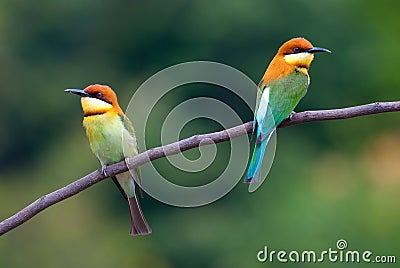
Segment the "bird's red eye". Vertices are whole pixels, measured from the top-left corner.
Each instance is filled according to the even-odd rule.
[[[300,52],[300,48],[298,47],[294,47],[293,50],[294,53],[299,53]]]
[[[102,99],[103,98],[103,94],[101,92],[97,92],[95,96],[96,96],[96,98]]]

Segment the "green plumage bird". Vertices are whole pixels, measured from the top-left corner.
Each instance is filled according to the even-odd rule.
[[[83,122],[90,144],[91,149],[101,163],[103,172],[105,172],[105,167],[123,160],[127,157],[132,157],[138,154],[136,139],[133,127],[130,121],[119,106],[115,92],[109,86],[95,84],[87,87],[83,90],[79,89],[68,89],[64,91],[81,96],[81,102],[84,113],[84,118]],[[137,181],[140,181],[140,171],[138,167],[135,170],[126,172],[117,175],[112,178],[126,199],[129,205],[131,222],[130,235],[144,235],[152,232],[142,212],[135,189],[135,185],[134,176]]]
[[[329,50],[313,46],[310,42],[303,38],[293,38],[282,45],[268,67],[258,87],[256,105],[253,128],[253,135],[256,135],[256,140],[245,183],[260,182],[260,176],[261,167],[266,147],[271,136],[276,127],[285,119],[289,117],[291,113],[306,93],[310,82],[308,70],[316,52],[330,52]]]

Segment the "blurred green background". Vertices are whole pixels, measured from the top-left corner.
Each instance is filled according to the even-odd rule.
[[[51,0],[35,1],[1,1],[0,5],[1,120],[0,135],[0,220],[5,219],[39,197],[63,186],[98,168],[99,164],[90,151],[81,123],[82,113],[78,98],[63,92],[66,88],[82,88],[93,83],[109,84],[117,91],[122,108],[126,107],[133,92],[150,76],[168,66],[192,60],[210,60],[230,65],[242,71],[257,83],[280,44],[292,37],[304,36],[317,45],[333,50],[331,55],[318,55],[310,71],[312,82],[307,95],[297,107],[296,111],[344,107],[379,101],[400,100],[399,54],[400,34],[399,1],[227,1],[69,1]],[[130,237],[128,212],[124,201],[110,180],[104,181],[73,197],[46,210],[28,222],[0,238],[0,267],[283,267],[278,262],[258,263],[256,255],[265,245],[274,250],[324,250],[334,248],[338,239],[346,239],[351,250],[370,250],[376,255],[395,255],[400,262],[399,202],[400,198],[400,138],[399,113],[391,113],[340,121],[329,121],[305,124],[279,130],[276,157],[267,181],[255,194],[248,194],[246,186],[240,184],[224,198],[210,205],[198,208],[186,209],[165,205],[146,196],[141,205],[154,233],[145,237]],[[218,130],[218,126],[202,120],[195,128],[186,128],[181,137]],[[366,264],[325,262],[318,267],[364,267]],[[226,159],[220,156],[208,172],[220,172]],[[245,121],[253,118],[248,110],[239,111]],[[284,264],[288,267],[310,267],[308,263]],[[213,94],[213,88],[203,84],[203,94]],[[182,101],[182,94],[177,91],[171,103]],[[154,133],[154,146],[158,145],[158,133]],[[395,267],[395,264],[380,264],[379,267]],[[199,89],[193,95],[203,95]],[[223,96],[228,101],[234,96]]]

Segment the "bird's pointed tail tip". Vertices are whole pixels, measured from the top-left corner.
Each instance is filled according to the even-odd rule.
[[[152,230],[150,228],[146,231],[144,232],[140,232],[134,228],[131,228],[130,233],[131,236],[141,236],[148,235],[152,233]]]
[[[131,220],[130,235],[132,236],[143,235],[147,235],[152,233],[152,230],[148,224],[144,216],[139,203],[136,196],[129,198],[129,203]]]
[[[244,179],[243,183],[248,184],[253,183],[251,182],[255,182],[254,181],[253,177],[248,178]]]

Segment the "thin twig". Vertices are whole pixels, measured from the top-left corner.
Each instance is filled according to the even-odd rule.
[[[105,179],[128,170],[125,160],[107,167],[107,177],[99,169],[62,188],[41,197],[20,211],[0,223],[0,236],[24,223],[45,209],[72,196]],[[247,123],[225,130],[217,132],[205,134],[195,135],[191,137],[171,144],[150,149],[131,158],[127,159],[128,165],[132,168],[142,165],[156,159],[175,154],[197,147],[213,143],[220,143],[252,132],[252,121]],[[395,102],[380,102],[340,109],[309,111],[301,112],[292,114],[290,118],[282,122],[278,127],[281,128],[308,122],[344,119],[373,114],[400,111],[400,101]]]

